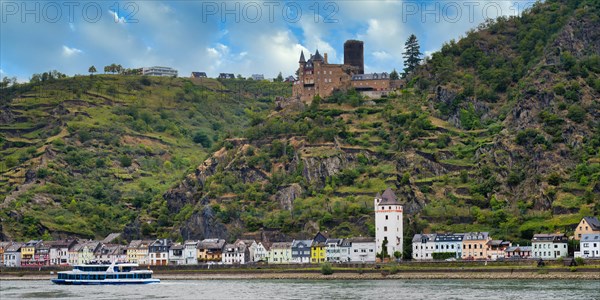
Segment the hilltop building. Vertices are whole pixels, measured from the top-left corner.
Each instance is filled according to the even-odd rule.
[[[191,74],[191,78],[207,78],[207,74],[204,72],[192,72]]]
[[[152,67],[146,67],[142,68],[142,75],[150,76],[169,77],[177,77],[178,73],[178,71],[174,69],[169,67],[154,66]]]
[[[387,254],[392,257],[395,251],[403,252],[403,208],[394,192],[388,187],[381,196],[378,192],[374,199],[376,240],[376,253],[381,253],[383,247],[384,241],[387,241]]]

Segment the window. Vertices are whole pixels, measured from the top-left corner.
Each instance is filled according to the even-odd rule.
[[[388,220],[388,215],[385,215],[385,220]]]
[[[387,226],[384,226],[384,231],[387,232]]]

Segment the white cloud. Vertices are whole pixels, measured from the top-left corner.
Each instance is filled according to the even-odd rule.
[[[83,51],[79,49],[72,47],[74,48],[69,47],[65,45],[63,45],[62,48],[63,49],[62,54],[67,57],[68,57],[82,53]]]

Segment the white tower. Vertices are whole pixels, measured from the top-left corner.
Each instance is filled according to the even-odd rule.
[[[393,257],[394,252],[398,251],[403,252],[403,208],[400,204],[394,192],[389,187],[384,191],[383,195],[377,194],[374,200],[375,217],[376,237],[376,250],[377,254],[381,253],[383,241],[387,239],[387,252],[390,257]]]

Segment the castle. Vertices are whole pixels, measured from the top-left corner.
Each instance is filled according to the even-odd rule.
[[[353,40],[349,40],[344,43],[344,64],[329,64],[327,52],[321,55],[318,50],[306,60],[303,50],[301,53],[299,61],[298,78],[294,83],[293,88],[293,97],[297,97],[304,102],[310,103],[315,96],[317,95],[323,98],[330,96],[337,90],[346,90],[350,88],[354,88],[358,91],[372,98],[378,98],[390,91],[397,85],[389,77],[387,73],[382,73],[364,74],[364,46],[362,41]]]

